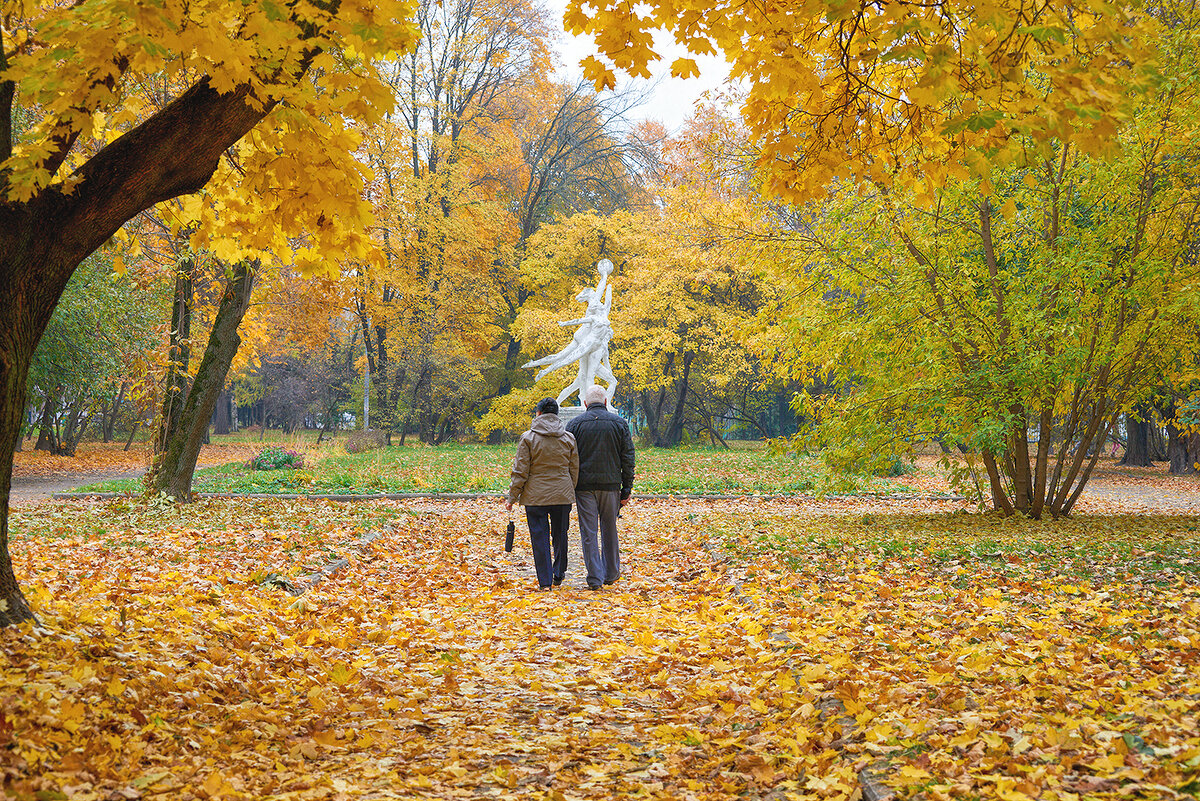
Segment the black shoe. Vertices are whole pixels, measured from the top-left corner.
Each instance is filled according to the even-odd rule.
[[[556,587],[561,585],[563,580],[563,578],[559,577],[561,578],[555,578],[552,585]]]
[[[611,585],[615,583],[616,583],[617,579],[612,579],[614,580],[607,580],[603,583],[606,585]]]
[[[597,591],[601,589],[602,585],[597,584],[595,585],[589,584],[588,589],[593,591]]]

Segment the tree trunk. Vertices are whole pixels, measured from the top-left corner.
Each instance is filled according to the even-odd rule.
[[[685,402],[689,384],[690,372],[690,367],[694,359],[694,354],[689,352],[684,355],[682,374],[677,384],[677,392],[676,401],[671,412],[670,423],[667,433],[666,440],[668,447],[674,447],[681,443],[685,416]]]
[[[114,435],[115,425],[129,387],[129,381],[122,381],[118,393],[111,406],[102,408],[101,429],[103,443],[111,442]]]
[[[373,411],[375,423],[374,428],[385,431],[386,443],[389,447],[392,443],[392,435],[394,427],[394,410],[389,402],[389,391],[391,386],[388,379],[389,359],[389,354],[387,346],[387,331],[383,326],[377,324],[375,328],[376,338],[376,366],[373,372],[372,377],[376,394],[375,407]]]
[[[58,451],[55,423],[57,400],[57,390],[53,391],[48,391],[39,424],[39,436],[33,449],[47,451],[56,455]]]
[[[37,337],[29,341],[29,329],[22,326],[0,328],[0,429],[0,627],[11,625],[35,618],[15,577],[8,542],[9,502],[15,446],[21,435],[21,425],[25,402],[27,377]],[[27,316],[14,310],[10,294],[0,293],[3,314],[0,319],[21,319]],[[44,330],[44,322],[39,331]]]
[[[109,143],[75,170],[69,192],[59,184],[48,185],[27,201],[0,200],[0,358],[0,602],[0,626],[33,617],[14,577],[8,543],[8,515],[13,455],[20,432],[30,365],[33,353],[70,278],[83,260],[110,239],[129,219],[157,203],[201,189],[213,175],[221,155],[271,112],[277,102],[267,97],[253,98],[248,83],[221,94],[203,78],[144,122]],[[7,177],[0,171],[0,198],[7,198]],[[54,173],[61,162],[52,155],[45,163]],[[310,52],[297,71],[297,77],[307,69]]]
[[[1152,462],[1160,462],[1168,460],[1167,449],[1167,443],[1164,428],[1156,423],[1152,423],[1150,431],[1148,451]]]
[[[59,455],[66,456],[74,456],[79,442],[82,438],[91,419],[91,415],[85,414],[88,407],[88,390],[79,394],[70,406],[59,441]]]
[[[198,371],[181,409],[177,431],[166,445],[155,467],[152,484],[154,491],[185,502],[190,500],[192,480],[199,451],[219,396],[224,386],[229,367],[241,342],[237,330],[248,308],[253,285],[253,273],[245,261],[233,266]]]
[[[1033,503],[1034,493],[1032,484],[1033,478],[1030,467],[1028,441],[1028,415],[1022,404],[1014,404],[1008,408],[1013,417],[1012,428],[1010,434],[1010,459],[1011,467],[1008,472],[1013,484],[1013,504],[1018,510],[1040,519],[1040,514],[1034,515]]]
[[[1190,432],[1178,428],[1172,424],[1167,424],[1167,431],[1168,440],[1167,451],[1170,475],[1195,475],[1200,473],[1200,432]]]
[[[1004,487],[999,467],[999,459],[991,450],[985,449],[980,453],[988,474],[994,509],[1004,515],[1009,516],[1013,515],[1016,511]]]
[[[123,450],[128,452],[136,434],[140,427],[141,421],[140,419],[135,419],[131,427],[130,433]]]
[[[188,373],[191,350],[191,337],[190,328],[194,299],[194,293],[191,272],[192,266],[190,258],[180,262],[175,282],[166,383],[160,415],[159,426],[154,445],[155,454],[161,453],[175,436],[179,428],[182,409],[188,390]]]
[[[1146,467],[1152,466],[1151,441],[1151,430],[1153,425],[1147,409],[1139,408],[1136,412],[1126,413],[1126,426],[1127,434],[1125,451],[1118,465]]]
[[[230,433],[231,429],[230,400],[231,393],[225,389],[219,396],[214,413],[213,426],[215,435],[225,435]]]

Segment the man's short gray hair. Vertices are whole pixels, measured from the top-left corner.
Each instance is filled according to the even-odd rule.
[[[584,394],[584,405],[586,406],[595,403],[604,403],[607,405],[608,398],[606,389],[600,385],[594,384],[587,388]]]

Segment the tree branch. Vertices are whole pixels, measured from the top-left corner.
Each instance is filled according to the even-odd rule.
[[[4,161],[11,156],[14,142],[13,107],[16,86],[13,80],[2,80],[0,84],[0,162]],[[4,45],[3,37],[0,35],[0,76],[8,70],[8,60]],[[4,188],[7,183],[6,173],[0,172],[0,196],[2,196]]]

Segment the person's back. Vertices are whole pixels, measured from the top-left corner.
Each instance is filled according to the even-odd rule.
[[[509,512],[517,502],[524,504],[540,590],[548,590],[562,583],[567,567],[567,529],[578,476],[578,458],[574,437],[564,429],[558,415],[559,408],[555,399],[546,397],[538,403],[530,429],[520,437],[511,473],[510,486],[504,502]]]
[[[582,413],[568,423],[567,430],[575,436],[580,458],[579,477],[576,490],[620,490],[622,499],[629,497],[634,475],[634,451],[628,424],[619,416],[609,411],[603,403],[593,403]]]
[[[591,385],[583,395],[587,410],[569,422],[566,429],[576,438],[580,464],[575,494],[584,559],[588,571],[587,584],[592,589],[615,582],[620,574],[620,560],[617,539],[616,520],[621,506],[629,502],[634,477],[635,457],[629,426],[623,419],[606,408],[607,394],[602,387]]]

